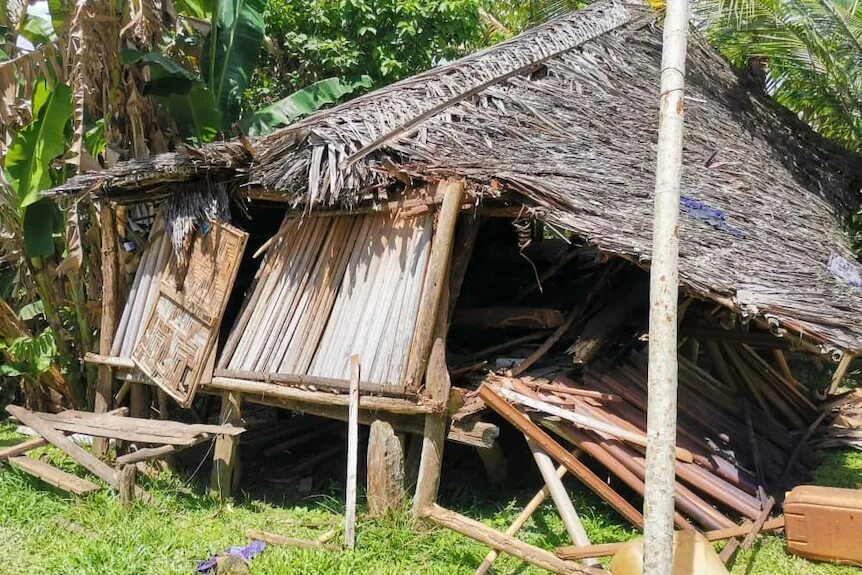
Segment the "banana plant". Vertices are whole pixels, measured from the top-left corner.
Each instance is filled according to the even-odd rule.
[[[238,123],[246,134],[260,136],[340,99],[358,89],[371,87],[371,80],[366,76],[354,81],[337,78],[327,78],[256,111],[244,113],[242,108],[243,96],[255,71],[264,40],[265,32],[263,14],[266,4],[265,0],[216,0],[211,7],[199,2],[179,3],[177,8],[189,11],[188,16],[199,19],[209,14],[210,24],[199,58],[191,59],[197,61],[197,74],[162,53],[125,50],[122,55],[124,63],[131,65],[146,65],[149,69],[149,81],[145,89],[145,94],[158,98],[174,119],[181,136],[194,143],[210,142],[219,134],[229,133],[232,126]]]

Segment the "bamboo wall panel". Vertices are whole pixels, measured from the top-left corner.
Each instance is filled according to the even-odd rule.
[[[277,234],[278,239],[268,252],[219,362],[219,367],[263,374],[310,375],[346,380],[349,375],[348,357],[354,353],[360,355],[364,381],[393,386],[393,390],[402,389],[408,353],[412,339],[430,247],[432,216],[405,218],[385,213],[365,215],[302,219],[288,216]]]
[[[155,221],[149,236],[148,244],[144,249],[125,305],[113,339],[110,355],[114,357],[131,358],[132,351],[143,334],[142,325],[149,316],[155,304],[155,297],[162,274],[167,265],[170,251],[170,241],[165,233],[163,216],[159,215]]]
[[[167,270],[161,277],[155,298],[155,305],[131,357],[139,369],[182,405],[188,406],[191,402],[206,365],[206,360],[216,341],[220,322],[234,283],[248,234],[226,224],[214,224],[208,233],[194,232],[187,274],[177,290],[176,259],[173,255]]]

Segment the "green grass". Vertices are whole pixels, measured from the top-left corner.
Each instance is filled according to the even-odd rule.
[[[248,542],[243,532],[250,527],[292,536],[313,538],[332,527],[340,528],[342,511],[337,487],[329,495],[299,499],[293,493],[286,494],[289,503],[274,497],[256,494],[231,505],[219,506],[208,497],[202,487],[174,474],[163,473],[153,480],[141,479],[144,485],[159,501],[158,508],[139,504],[124,511],[107,489],[81,499],[71,498],[5,465],[0,467],[0,575],[160,575],[193,573],[197,561],[225,548]],[[306,551],[271,545],[251,563],[253,575],[314,574],[471,574],[488,549],[449,530],[424,528],[417,534],[404,514],[384,520],[359,520],[357,550],[350,552]],[[454,476],[448,480],[440,503],[503,530],[512,520],[532,494],[527,488],[515,493],[486,487],[482,478]],[[733,568],[734,574],[803,575],[848,575],[862,572],[854,568],[811,563],[786,554],[781,537],[764,535],[752,551],[740,557]],[[568,483],[594,543],[618,541],[635,535],[606,505],[573,483]],[[816,479],[823,484],[862,488],[862,454],[837,452],[830,455]],[[551,503],[542,507],[520,535],[525,541],[548,548],[566,544],[568,539]],[[498,574],[526,574],[541,573],[509,557],[501,557],[495,565]],[[50,448],[40,452],[61,468],[81,473],[69,459]],[[20,440],[9,425],[0,423],[0,447]]]

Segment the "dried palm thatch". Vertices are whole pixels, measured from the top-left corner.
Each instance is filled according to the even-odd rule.
[[[502,188],[530,207],[536,216],[567,229],[604,250],[648,266],[650,243],[661,35],[642,12],[613,1],[603,1],[527,32],[508,42],[315,115],[254,143],[256,160],[247,175],[249,183],[283,194],[287,202],[320,207],[354,205],[372,188],[394,184],[390,163],[412,176],[434,180],[446,176],[464,176],[477,196]],[[683,191],[688,214],[681,221],[680,280],[689,292],[724,303],[749,317],[759,316],[791,336],[805,335],[829,348],[862,352],[862,292],[827,270],[832,254],[854,260],[841,228],[855,202],[860,160],[830,146],[803,123],[746,84],[701,38],[693,37],[689,51]],[[101,184],[116,191],[133,187],[128,171]],[[187,170],[188,160],[179,156],[170,164]],[[166,168],[149,179],[166,182]],[[222,150],[236,150],[239,144],[224,144]],[[185,178],[203,172],[199,164]]]

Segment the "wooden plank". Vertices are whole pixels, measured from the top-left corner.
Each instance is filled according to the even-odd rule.
[[[99,486],[87,480],[63,471],[43,461],[24,456],[9,457],[9,462],[15,467],[47,483],[64,491],[78,495],[83,495],[98,490]]]
[[[563,419],[580,427],[606,434],[645,448],[648,440],[644,434],[624,429],[620,427],[574,411],[561,408],[547,402],[534,398],[504,387],[500,387],[497,392],[506,399]],[[687,463],[692,463],[694,459],[690,451],[676,446],[675,451],[676,458]]]
[[[345,546],[350,549],[355,548],[355,533],[357,482],[358,448],[359,420],[358,422],[360,388],[359,390],[360,376],[359,354],[355,354],[350,357],[351,380],[350,395],[350,401],[348,409],[348,444],[346,482],[345,522],[344,533]]]
[[[190,446],[210,439],[211,437],[205,433],[198,437],[198,441],[188,446],[168,445],[164,445],[152,448],[144,448],[125,455],[120,456],[116,460],[117,467],[157,459],[161,459],[177,453]]]
[[[557,556],[570,560],[575,560],[587,557],[605,557],[615,555],[623,546],[626,542],[617,542],[619,543],[597,544],[584,547],[580,546],[567,546],[558,548],[556,552]],[[750,532],[752,528],[752,523],[747,522],[739,526],[703,532],[704,536],[710,541],[716,541],[743,536]],[[785,525],[784,515],[764,522],[759,532],[773,531],[783,529]]]
[[[502,416],[520,431],[535,441],[553,458],[566,467],[568,471],[576,477],[595,493],[603,499],[636,527],[641,530],[643,526],[643,515],[620,495],[614,491],[600,478],[582,463],[575,458],[525,415],[509,404],[487,384],[483,384],[479,389],[480,396],[486,404]]]
[[[154,420],[120,416],[112,413],[100,414],[84,411],[68,410],[56,414],[40,413],[39,416],[46,420],[55,422],[78,423],[95,427],[102,427],[109,429],[138,431],[144,433],[177,437],[194,437],[203,433],[216,434],[238,435],[244,432],[244,428],[228,425],[190,424],[175,421],[163,420]]]
[[[48,442],[44,439],[40,437],[36,437],[24,441],[20,443],[0,449],[0,462],[4,461],[9,458],[22,455],[32,450],[48,445]]]
[[[183,437],[153,434],[131,430],[111,429],[86,425],[82,423],[73,423],[62,421],[52,421],[47,419],[43,421],[50,422],[55,429],[68,433],[75,433],[87,435],[94,437],[102,437],[143,444],[166,444],[188,446],[195,442],[196,436],[189,436]]]
[[[495,530],[477,521],[441,507],[432,503],[421,510],[420,516],[461,534],[541,568],[562,575],[607,575],[606,570],[589,567],[585,567],[561,559],[552,553],[521,541],[514,537]]]
[[[332,551],[339,551],[340,549],[334,545],[327,545],[323,542],[319,540],[312,540],[290,537],[263,531],[251,529],[247,529],[245,532],[246,537],[252,540],[264,541],[269,544],[277,545],[281,545],[303,549],[322,549]]]
[[[217,369],[213,372],[215,377],[221,377],[271,383],[283,383],[332,390],[338,392],[348,392],[350,384],[349,380],[303,374],[265,373],[244,370],[226,369]],[[402,398],[409,396],[416,397],[415,393],[409,394],[402,384],[376,383],[365,381],[361,383],[363,393]]]
[[[850,353],[845,353],[838,365],[833,375],[828,392],[828,395],[834,395],[844,378],[854,357]]]
[[[506,375],[510,377],[517,377],[545,355],[551,348],[569,329],[579,314],[579,305],[571,310],[563,324],[562,324],[529,356],[520,361],[517,365],[507,371]]]
[[[119,487],[118,479],[115,471],[107,465],[91,454],[87,452],[67,438],[50,423],[32,412],[18,406],[8,405],[6,411],[40,435],[50,443],[71,457],[83,467],[107,483],[115,490]],[[135,491],[138,497],[147,501],[151,500],[150,496],[140,488],[136,486]]]

